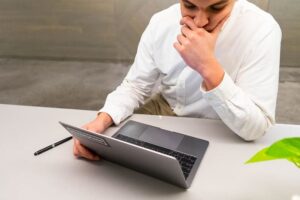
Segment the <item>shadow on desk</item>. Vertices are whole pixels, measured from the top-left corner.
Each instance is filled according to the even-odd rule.
[[[171,184],[160,180],[156,178],[146,175],[142,173],[111,162],[104,160],[93,162],[85,161],[96,167],[100,174],[98,178],[104,177],[102,180],[110,180],[109,184],[118,188],[121,187],[126,187],[126,190],[134,194],[135,192],[154,197],[156,196],[160,198],[175,195],[182,193],[186,193],[187,190]],[[95,174],[89,174],[89,172],[85,172],[87,176],[92,176]]]

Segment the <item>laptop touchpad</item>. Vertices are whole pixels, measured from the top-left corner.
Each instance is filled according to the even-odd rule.
[[[184,135],[169,131],[154,127],[147,127],[139,137],[139,140],[147,142],[152,144],[174,150],[177,148],[181,141],[184,137]]]

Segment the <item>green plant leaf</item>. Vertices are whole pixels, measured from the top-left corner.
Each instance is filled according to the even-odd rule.
[[[265,161],[277,159],[286,159],[291,162],[293,162],[296,166],[300,168],[300,137],[295,137],[293,138],[286,138],[278,141],[274,143],[270,146],[261,150],[252,157],[245,163],[251,163]]]
[[[247,161],[245,162],[247,163],[251,163],[264,161],[277,159],[277,158],[266,154],[266,153],[268,149],[269,148],[265,148],[263,149],[258,152],[252,157]]]
[[[293,162],[299,169],[300,167],[300,157],[295,157],[287,159],[291,162]]]
[[[283,139],[276,142],[269,147],[266,153],[267,154],[274,157],[281,158],[297,157],[299,156],[300,158],[300,138],[285,138],[287,139]]]

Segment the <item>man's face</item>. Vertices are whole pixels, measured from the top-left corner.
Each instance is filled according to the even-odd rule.
[[[202,28],[203,28],[207,31],[210,32],[226,17],[231,13],[235,0],[180,0],[181,11],[182,17],[188,16],[192,18],[197,27]]]

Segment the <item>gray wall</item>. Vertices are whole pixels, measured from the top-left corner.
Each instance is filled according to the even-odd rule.
[[[283,35],[282,49],[281,64],[283,66],[300,67],[300,0],[270,0],[269,5],[269,12],[276,18],[282,29]]]
[[[21,57],[55,59],[117,60],[130,60],[134,57],[140,36],[152,14],[176,2],[176,0],[153,0],[149,1],[141,0],[0,0],[0,57]]]
[[[45,59],[106,60],[132,60],[135,54],[137,45],[141,34],[153,13],[162,9],[178,1],[179,0],[153,0],[149,1],[141,0],[0,0],[0,57],[40,58]],[[284,34],[282,52],[282,66],[300,66],[300,23],[298,23],[300,16],[300,0],[251,0],[263,8],[271,12],[281,25]]]

